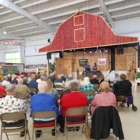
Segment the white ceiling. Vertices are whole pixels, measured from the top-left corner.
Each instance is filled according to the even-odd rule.
[[[60,23],[61,23],[71,16],[71,15],[80,10],[80,11],[84,11],[95,14],[102,15],[110,25],[116,33],[121,34],[123,34],[135,31],[140,31],[140,0],[0,0],[1,5],[0,6],[0,40],[6,38],[20,37],[23,38],[37,35],[49,33],[53,33],[54,34],[56,30]],[[3,35],[3,30],[5,29],[7,33],[7,35]]]

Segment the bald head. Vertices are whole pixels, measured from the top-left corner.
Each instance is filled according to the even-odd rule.
[[[12,84],[10,84],[6,87],[6,91],[8,95],[14,95],[16,88],[16,86]]]
[[[93,75],[93,78],[97,78],[97,75]]]
[[[41,81],[40,83],[39,81],[38,88],[39,92],[47,92],[48,85],[47,84],[45,81]]]

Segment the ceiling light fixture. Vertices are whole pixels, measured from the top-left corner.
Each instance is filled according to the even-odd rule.
[[[7,34],[6,30],[4,28],[3,34]]]

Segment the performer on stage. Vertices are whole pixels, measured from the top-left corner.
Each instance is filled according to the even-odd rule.
[[[86,77],[89,77],[90,67],[89,63],[87,62],[88,63],[84,65],[85,73]]]
[[[93,70],[93,74],[96,75],[97,71],[97,65],[98,64],[94,63]]]

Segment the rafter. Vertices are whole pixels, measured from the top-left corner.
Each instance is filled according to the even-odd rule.
[[[23,15],[28,18],[32,20],[45,29],[46,29],[46,31],[50,32],[50,33],[54,31],[54,29],[49,25],[43,21],[42,21],[38,18],[32,15],[28,12],[22,9],[16,5],[15,5],[11,2],[7,0],[0,0],[0,4],[4,5],[6,7],[15,11],[16,12],[21,14],[22,15]]]
[[[72,14],[78,11],[76,10],[71,10],[73,11],[66,12],[59,14],[57,14],[45,17],[41,18],[41,20],[47,20],[55,18],[62,16],[64,16]],[[6,27],[5,29],[11,28],[14,27],[21,26],[27,24],[33,23],[35,21],[27,21],[25,22],[24,22],[12,25]],[[83,11],[89,10],[99,7],[99,4],[95,4],[97,5],[92,5],[88,7],[84,7],[80,9]],[[123,1],[125,0],[114,0],[112,1],[106,2],[106,5],[108,5]],[[99,11],[95,13],[93,14],[100,14],[103,12]],[[2,21],[0,21],[0,24],[2,22],[6,22],[4,20]],[[13,19],[9,19],[7,20],[11,20]]]
[[[112,28],[115,28],[114,22],[105,4],[103,0],[99,0],[100,4],[101,7],[107,18]]]

